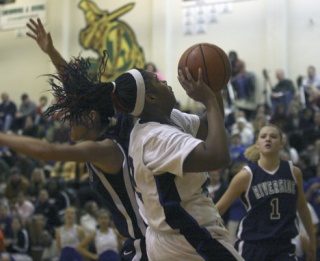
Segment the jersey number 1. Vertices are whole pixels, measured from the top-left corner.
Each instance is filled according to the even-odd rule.
[[[279,199],[277,198],[273,198],[270,203],[271,207],[271,210],[270,219],[275,220],[280,219],[280,215],[281,216],[279,212]]]

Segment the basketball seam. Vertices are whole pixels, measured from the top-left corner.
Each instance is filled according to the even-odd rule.
[[[206,61],[204,55],[203,48],[203,44],[200,44],[200,48],[202,57],[203,65],[204,63],[206,77],[208,86],[210,86],[210,82],[207,68],[206,63]]]

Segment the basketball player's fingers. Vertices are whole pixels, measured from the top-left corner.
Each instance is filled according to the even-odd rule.
[[[45,34],[46,33],[43,25],[40,19],[40,18],[37,19],[38,25],[38,29],[39,29],[41,33]]]
[[[28,23],[26,24],[29,29],[36,35],[37,35],[37,31],[36,28],[35,28],[31,25]]]
[[[189,67],[185,67],[186,75],[189,82],[192,83],[194,82],[193,76],[191,74],[188,68]]]
[[[37,38],[32,34],[27,32],[26,35],[30,37],[35,40],[37,40]]]
[[[37,32],[38,26],[38,25],[36,21],[35,21],[31,18],[30,18],[28,23],[27,24],[30,29],[35,32],[36,30]]]
[[[190,90],[190,83],[186,77],[184,75],[181,69],[179,69],[178,72],[178,79],[181,85],[186,92],[189,92]]]

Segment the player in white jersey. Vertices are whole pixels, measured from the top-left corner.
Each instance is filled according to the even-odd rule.
[[[228,164],[230,158],[226,138],[226,132],[222,115],[223,107],[221,93],[215,93],[203,82],[201,70],[199,80],[194,80],[188,70],[188,80],[179,72],[179,80],[191,98],[202,103],[206,106],[206,118],[201,120],[198,116],[185,114],[173,109],[176,101],[172,90],[165,81],[160,81],[155,74],[144,70],[133,69],[120,76],[112,83],[108,83],[92,92],[95,98],[99,100],[111,93],[114,106],[118,111],[127,112],[140,118],[131,132],[129,150],[129,162],[132,172],[132,176],[141,215],[149,226],[146,233],[147,251],[150,260],[189,260],[243,260],[230,243],[227,231],[222,224],[221,218],[208,194],[207,187],[209,180],[207,171],[220,168]]]

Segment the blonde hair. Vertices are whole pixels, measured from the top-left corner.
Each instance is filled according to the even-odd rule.
[[[246,150],[244,154],[247,159],[252,162],[255,162],[259,160],[260,158],[260,154],[259,150],[256,146],[256,144],[252,144],[254,145],[249,146]]]
[[[252,162],[255,162],[259,160],[260,158],[260,152],[258,147],[257,149],[255,142],[253,145],[249,146],[246,150],[244,154],[247,159]],[[278,131],[281,142],[282,140],[282,131],[275,125],[269,123],[261,127],[258,133],[258,135],[256,139],[258,139],[260,131],[265,127],[272,127],[276,129]]]

